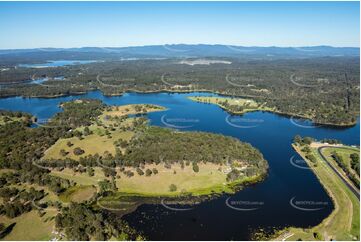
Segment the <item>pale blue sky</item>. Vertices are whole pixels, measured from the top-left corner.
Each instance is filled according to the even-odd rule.
[[[88,46],[111,47],[163,44],[175,44],[179,43],[194,44],[200,43],[209,44],[227,44],[249,46],[299,46],[322,45],[359,47],[360,23],[359,2],[131,2],[0,2],[0,49],[51,47],[79,47]]]

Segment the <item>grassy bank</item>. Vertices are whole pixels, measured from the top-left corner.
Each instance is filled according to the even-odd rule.
[[[67,203],[71,202],[75,202],[80,203],[89,200],[96,194],[97,190],[96,190],[95,186],[83,185],[77,186],[75,186],[68,189],[66,191],[59,195],[59,199],[63,202]]]
[[[134,176],[129,177],[122,174],[119,178],[115,178],[115,183],[118,189],[118,193],[135,195],[145,197],[174,197],[186,194],[190,194],[194,196],[199,196],[225,192],[230,193],[234,192],[235,187],[240,184],[253,183],[258,181],[260,177],[246,177],[231,183],[227,181],[227,175],[221,166],[214,164],[208,163],[206,164],[199,164],[199,172],[194,172],[191,165],[183,168],[179,165],[174,165],[169,169],[164,167],[164,164],[155,165],[147,165],[144,169],[158,169],[158,174],[149,176],[137,174],[136,169],[132,168],[126,169],[134,172]],[[82,186],[87,187],[92,186],[97,187],[100,180],[108,179],[100,168],[94,168],[94,176],[90,176],[85,173],[81,173],[74,172],[70,169],[65,169],[62,171],[51,171],[52,175],[68,179],[77,183],[77,186]],[[173,183],[177,188],[171,191],[170,187]]]

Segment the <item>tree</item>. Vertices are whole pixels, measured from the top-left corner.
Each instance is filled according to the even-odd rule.
[[[63,149],[60,150],[60,155],[64,157],[69,153],[67,152]]]
[[[84,135],[86,136],[90,134],[91,134],[91,132],[88,126],[87,125],[84,129]]]
[[[170,192],[175,192],[177,190],[177,186],[175,184],[171,184],[169,187]]]
[[[193,171],[195,172],[199,172],[199,168],[198,164],[194,162],[193,165]]]
[[[74,155],[78,155],[76,156],[84,154],[85,151],[80,148],[81,147],[76,147],[73,151]]]
[[[137,172],[140,176],[144,175],[144,174],[143,170],[138,167],[136,170]]]
[[[106,192],[112,192],[117,190],[117,188],[115,182],[116,181],[112,181],[112,182],[108,180],[104,179],[103,181],[99,181],[98,183],[100,192],[100,194],[102,194]]]
[[[359,154],[355,153],[354,153],[350,155],[351,163],[351,168],[355,170],[359,175],[360,171],[360,161]]]
[[[136,105],[135,107],[135,111],[138,113],[142,111],[142,109],[141,105]]]
[[[351,160],[355,163],[359,162],[359,154],[355,153],[352,153],[350,156]]]
[[[227,178],[226,178],[228,182],[230,182],[234,181],[238,179],[240,175],[240,171],[236,170],[237,169],[232,169],[231,172],[230,171],[227,175]]]
[[[306,154],[306,158],[312,162],[312,163],[316,164],[317,162],[317,161],[316,157],[312,154],[308,154],[307,156]]]
[[[146,172],[146,176],[151,176],[152,172],[150,169],[147,169]]]
[[[102,170],[103,171],[105,176],[108,177],[113,177],[117,175],[115,174],[117,174],[115,170],[107,167],[103,167]]]
[[[305,137],[304,136],[303,141],[305,144],[309,145],[315,140],[313,138],[309,137]]]
[[[155,168],[153,168],[152,171],[154,175],[158,174],[158,170]]]
[[[301,144],[302,143],[302,139],[300,135],[296,135],[294,138],[294,143],[299,144]]]
[[[121,139],[119,143],[120,147],[122,148],[126,148],[128,144],[129,143],[125,140],[123,140]]]
[[[302,148],[302,151],[306,153],[310,153],[311,151],[310,147],[308,146],[304,146],[306,147]]]
[[[94,169],[91,167],[87,167],[87,172],[89,176],[94,176]]]

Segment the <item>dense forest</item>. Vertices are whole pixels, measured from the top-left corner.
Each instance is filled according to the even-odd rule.
[[[69,240],[75,240],[82,241],[91,240],[104,241],[113,238],[119,238],[119,240],[144,240],[144,238],[140,235],[125,222],[121,220],[114,214],[104,211],[95,210],[93,207],[87,204],[81,204],[73,203],[68,207],[63,208],[59,214],[57,215],[55,220],[57,228],[65,232]]]
[[[135,165],[143,163],[155,163],[157,164],[162,162],[168,164],[169,166],[173,163],[180,163],[184,166],[188,162],[192,162],[193,166],[199,162],[208,162],[226,165],[235,161],[244,162],[247,166],[247,176],[261,175],[266,173],[267,167],[267,163],[260,152],[247,143],[241,142],[234,138],[224,136],[215,134],[200,132],[180,132],[158,127],[149,127],[138,137],[131,142],[126,150],[123,160],[126,165]]]
[[[29,82],[21,84],[6,85],[2,84],[0,90],[0,97],[19,95],[20,96],[37,96],[48,97],[83,93],[92,90],[100,90],[106,95],[120,95],[127,91],[149,92],[168,91],[176,92],[193,91],[207,91],[219,93],[231,96],[243,96],[251,98],[261,103],[266,102],[268,108],[274,108],[277,112],[312,119],[315,123],[346,125],[354,124],[359,114],[359,59],[355,57],[326,57],[295,59],[246,59],[217,57],[217,59],[228,60],[231,64],[220,63],[216,64],[192,65],[182,64],[181,59],[164,59],[116,61],[112,60],[81,65],[45,68],[11,68],[0,72],[0,83],[10,83],[42,77],[48,77],[48,80],[40,85]],[[61,80],[55,78],[59,75],[65,78]]]
[[[32,202],[40,199],[44,195],[42,190],[37,190],[31,189],[27,193],[26,191],[8,187],[22,184],[35,185],[45,187],[56,194],[60,194],[69,188],[75,185],[72,181],[50,175],[50,170],[39,167],[34,162],[42,157],[44,151],[62,137],[75,135],[70,131],[70,127],[82,124],[88,122],[88,119],[97,115],[94,111],[94,105],[101,109],[103,104],[95,100],[84,100],[76,105],[64,104],[64,113],[60,114],[50,121],[47,127],[42,126],[31,128],[30,125],[35,121],[30,119],[31,115],[18,112],[10,112],[4,111],[0,113],[9,117],[25,117],[24,119],[20,119],[0,125],[0,169],[9,169],[8,171],[4,170],[0,175],[0,196],[3,202],[0,207],[0,213],[12,218],[35,209]],[[68,112],[73,112],[70,117]],[[79,106],[78,110],[75,106]],[[88,105],[81,105],[84,103]]]

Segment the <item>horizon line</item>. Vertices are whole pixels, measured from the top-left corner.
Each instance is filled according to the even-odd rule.
[[[321,47],[342,48],[356,48],[360,49],[360,46],[343,46],[321,45],[323,44],[317,45],[311,45],[289,46],[283,46],[271,45],[263,46],[259,45],[255,46],[237,45],[233,44],[209,44],[201,43],[193,44],[178,43],[174,44],[159,44],[139,45],[117,46],[91,46],[69,47],[39,47],[17,48],[0,48],[1,51],[8,50],[25,50],[46,49],[71,49],[92,48],[128,48],[141,47],[162,46],[169,46],[186,45],[190,46],[191,45],[199,45],[220,46],[230,46],[246,48],[300,48]]]

